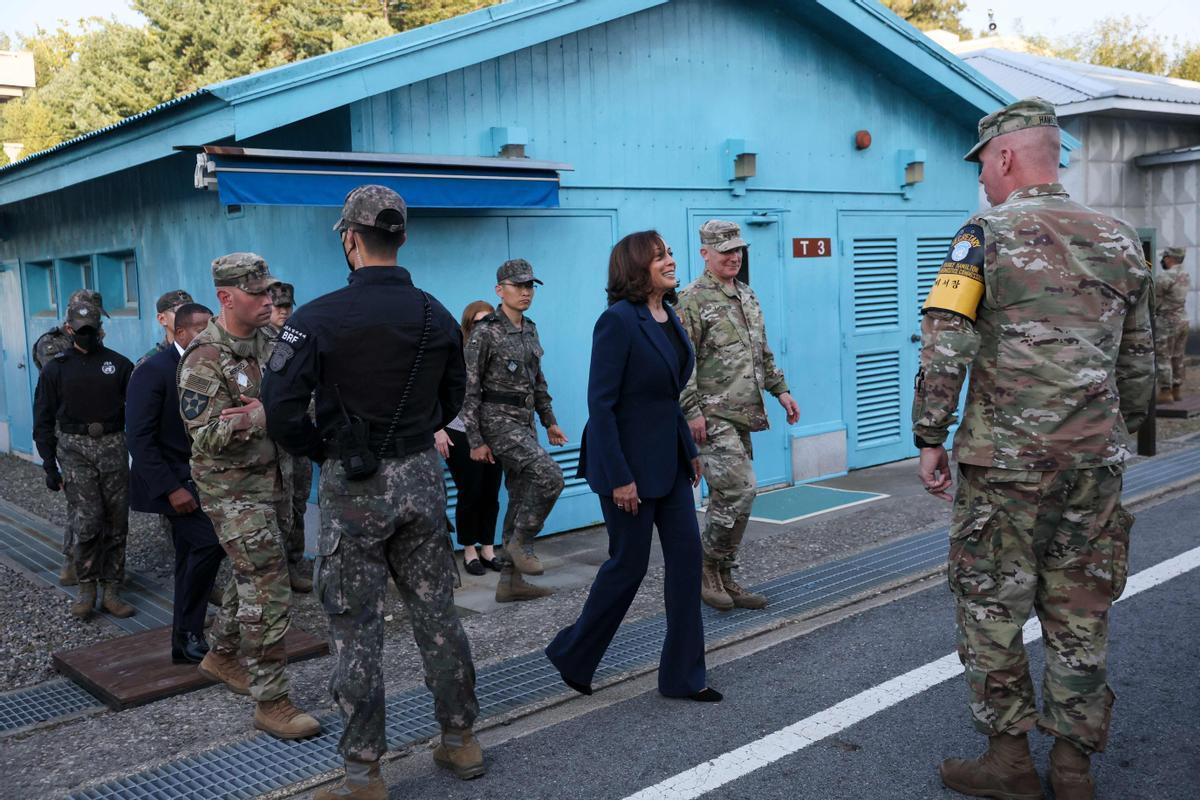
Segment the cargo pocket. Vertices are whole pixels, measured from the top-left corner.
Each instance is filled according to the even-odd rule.
[[[994,530],[999,512],[992,510],[955,523],[951,525],[947,570],[948,583],[953,593],[961,598],[991,594],[996,586],[996,576],[998,568],[998,555],[995,544],[997,537]]]
[[[314,574],[315,582],[321,604],[325,612],[330,615],[340,615],[350,610],[343,587],[343,580],[339,554],[335,552],[328,555],[321,555],[317,560]]]
[[[1112,562],[1111,566],[1112,584],[1112,598],[1115,602],[1124,592],[1128,576],[1128,554],[1130,539],[1130,533],[1135,520],[1134,516],[1119,504],[1107,524],[1109,537],[1111,541]]]

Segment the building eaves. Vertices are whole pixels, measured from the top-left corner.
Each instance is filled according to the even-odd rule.
[[[1159,166],[1180,163],[1187,163],[1200,161],[1200,145],[1187,147],[1175,148],[1141,155],[1134,158],[1134,163],[1139,167]]]

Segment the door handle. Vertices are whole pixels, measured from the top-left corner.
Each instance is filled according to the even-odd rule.
[[[24,361],[19,361],[17,365],[17,369],[25,369],[26,365]]]
[[[910,337],[910,342],[917,343],[921,342],[921,334],[911,334]]]

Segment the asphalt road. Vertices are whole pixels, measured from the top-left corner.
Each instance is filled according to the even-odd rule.
[[[948,589],[938,580],[929,588],[710,669],[710,684],[726,693],[726,701],[715,705],[668,700],[651,691],[589,711],[587,701],[571,701],[556,712],[559,718],[521,736],[498,729],[483,735],[484,742],[508,739],[488,748],[489,774],[465,784],[435,769],[424,752],[391,763],[385,771],[392,798],[622,799],[792,724],[895,677],[954,652],[953,607]],[[1093,759],[1101,798],[1192,800],[1200,783],[1200,696],[1196,691],[1200,646],[1200,572],[1199,568],[1127,599],[1114,608],[1109,677],[1118,698],[1107,752]],[[936,767],[947,755],[975,756],[986,745],[967,717],[965,681],[958,675],[713,790],[704,797],[753,800],[959,798],[940,784]],[[1131,574],[1200,545],[1200,491],[1142,510],[1133,533]],[[1051,740],[1040,734],[1032,737],[1037,761],[1044,771]],[[1033,675],[1041,675],[1041,641],[1030,646]]]

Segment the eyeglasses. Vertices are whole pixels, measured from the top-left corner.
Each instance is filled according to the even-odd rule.
[[[520,291],[527,291],[534,292],[536,287],[533,282],[518,283],[506,282],[508,281],[502,283],[502,285],[516,289]]]

